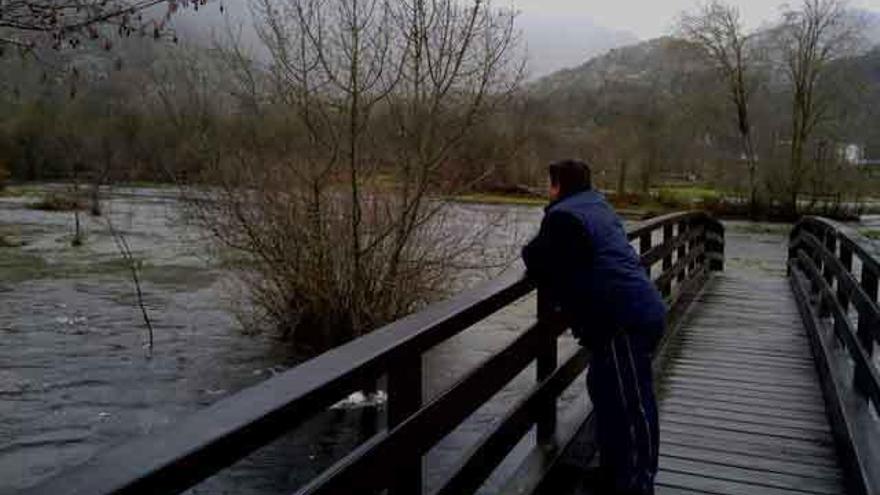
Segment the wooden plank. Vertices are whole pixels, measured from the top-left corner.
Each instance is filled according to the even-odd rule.
[[[760,385],[767,385],[777,387],[799,393],[804,393],[819,396],[813,385],[795,377],[788,377],[777,375],[767,375],[751,374],[743,372],[718,373],[717,371],[709,371],[697,368],[689,367],[681,365],[674,370],[676,378],[683,379],[702,379],[734,382],[739,384]]]
[[[705,406],[683,405],[665,401],[660,415],[671,414],[681,414],[698,416],[704,418],[715,418],[745,423],[807,430],[827,434],[831,432],[827,422],[823,418],[813,419],[796,418],[736,411],[724,410]]]
[[[776,301],[765,307],[754,307],[753,303],[734,305],[723,304],[719,302],[700,302],[701,306],[694,313],[695,318],[703,319],[712,326],[729,326],[730,322],[753,322],[765,329],[772,329],[774,323],[784,323],[789,324],[797,322],[797,314],[773,311],[774,306],[789,306],[789,301]],[[799,333],[797,327],[791,326],[780,328],[775,331]],[[736,296],[727,296],[728,300]]]
[[[763,487],[770,487],[808,493],[824,495],[835,495],[844,492],[838,479],[824,479],[810,478],[755,469],[751,469],[671,457],[661,457],[660,462],[660,469],[667,472],[671,471],[686,474],[699,475],[727,481],[757,485],[762,488],[755,493],[765,493]]]
[[[800,374],[807,374],[817,377],[814,366],[810,364],[802,364],[782,363],[766,360],[746,360],[741,357],[738,358],[734,356],[711,358],[707,356],[697,355],[681,355],[676,357],[670,362],[675,363],[691,364],[698,366],[708,366],[714,369],[732,369],[753,370],[757,371],[762,370],[784,372],[790,372]]]
[[[724,402],[706,399],[702,397],[690,397],[678,394],[663,398],[661,408],[675,406],[695,408],[700,407],[710,408],[719,411],[739,413],[748,413],[757,415],[810,421],[827,427],[827,419],[821,411],[801,411],[789,409],[780,409],[771,405],[760,406],[749,403],[735,401],[731,402]]]
[[[665,445],[691,448],[698,447],[717,452],[723,452],[743,455],[755,462],[760,462],[765,459],[783,461],[831,472],[840,472],[837,462],[832,450],[821,455],[814,452],[804,452],[792,447],[786,447],[773,443],[763,443],[735,440],[728,438],[715,438],[703,435],[684,433],[679,433],[661,429],[661,449]]]
[[[700,495],[708,493],[703,491],[697,491],[679,488],[678,487],[662,486],[655,486],[655,495]]]
[[[695,352],[685,352],[681,349],[677,349],[679,353],[679,357],[690,359],[699,359],[707,361],[717,361],[721,363],[733,363],[737,364],[781,366],[794,366],[806,369],[815,369],[814,365],[811,361],[795,360],[784,358],[772,358],[764,356],[744,355],[734,355],[723,351],[719,349],[706,350],[699,353]]]
[[[777,351],[746,346],[733,343],[713,343],[691,342],[683,342],[681,349],[682,353],[692,352],[693,353],[701,353],[704,351],[712,352],[723,351],[731,355],[775,359],[792,362],[809,363],[812,361],[807,353],[795,355],[782,351]]]
[[[782,401],[777,394],[766,394],[754,391],[746,391],[738,388],[722,389],[716,387],[685,383],[681,384],[671,383],[665,380],[661,390],[664,397],[677,393],[694,397],[705,397],[714,400],[762,405],[772,407],[778,407],[783,410],[787,409],[824,412],[824,405],[815,401]]]
[[[673,362],[688,362],[696,364],[713,365],[720,367],[727,367],[753,369],[784,370],[797,370],[807,372],[815,373],[815,366],[811,363],[795,363],[781,362],[773,360],[755,359],[749,359],[742,356],[731,356],[717,353],[714,355],[703,354],[697,355],[683,355],[677,356]]]
[[[805,372],[793,373],[774,371],[750,371],[743,369],[719,368],[710,368],[684,363],[678,363],[672,370],[676,375],[685,376],[720,378],[751,383],[762,383],[770,385],[788,386],[794,388],[800,388],[808,390],[814,390],[818,387],[812,375]]]
[[[746,383],[742,381],[704,378],[674,375],[664,379],[670,383],[677,384],[704,386],[721,390],[728,390],[733,389],[740,390],[744,392],[768,395],[777,397],[781,400],[807,400],[813,402],[818,402],[822,400],[821,394],[815,391],[793,389],[784,387],[751,383]]]
[[[745,326],[725,327],[710,325],[701,320],[693,325],[693,330],[682,336],[689,338],[703,338],[736,342],[744,340],[759,342],[774,342],[785,343],[793,346],[808,347],[809,341],[807,335],[780,331],[778,327],[784,324],[776,324],[762,328],[751,325],[752,329]]]
[[[798,428],[785,427],[763,424],[759,424],[729,419],[713,418],[707,418],[691,414],[666,412],[661,414],[661,421],[671,424],[676,423],[681,425],[700,426],[724,431],[748,433],[762,435],[768,438],[778,438],[807,441],[825,445],[832,446],[834,441],[831,434]]]
[[[803,491],[778,488],[752,483],[737,482],[704,476],[662,470],[658,473],[656,481],[659,486],[666,486],[694,490],[700,492],[723,495],[804,495]]]
[[[704,444],[682,445],[669,441],[660,443],[660,457],[668,457],[706,462],[750,469],[759,469],[770,472],[799,476],[814,479],[827,479],[840,481],[840,471],[836,467],[820,466],[793,461],[789,459],[768,458],[757,455],[753,452],[745,453],[737,453],[718,450]]]
[[[670,364],[670,369],[677,369],[699,371],[706,373],[713,373],[724,374],[730,376],[737,376],[741,375],[768,378],[784,378],[790,380],[797,380],[801,383],[816,383],[816,375],[814,371],[810,369],[786,368],[780,367],[775,369],[771,368],[756,366],[738,366],[731,364],[725,364],[709,362],[696,362],[692,360],[680,359]]]
[[[666,433],[683,434],[691,436],[704,437],[729,442],[739,442],[764,446],[783,451],[788,451],[828,459],[836,459],[834,446],[826,442],[818,442],[807,440],[768,436],[762,433],[758,433],[716,428],[709,426],[682,423],[661,420],[660,433],[662,439]]]

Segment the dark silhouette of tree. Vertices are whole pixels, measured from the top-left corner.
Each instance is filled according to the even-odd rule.
[[[208,0],[1,0],[0,5],[0,54],[11,48],[27,53],[44,44],[56,49],[79,46],[85,41],[93,41],[108,49],[112,46],[110,35],[114,33],[120,36],[138,35],[159,38],[166,30],[173,14],[183,7],[196,9],[206,4]]]

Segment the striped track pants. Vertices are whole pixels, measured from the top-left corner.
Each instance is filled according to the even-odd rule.
[[[618,334],[608,343],[593,350],[593,356],[587,378],[587,384],[596,416],[596,436],[598,443],[602,468],[613,485],[614,494],[637,495],[651,495],[657,470],[659,438],[657,407],[653,387],[651,358],[663,329],[662,324],[652,328],[636,328]]]

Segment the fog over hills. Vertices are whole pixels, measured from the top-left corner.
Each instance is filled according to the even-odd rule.
[[[639,42],[636,36],[625,31],[609,29],[597,24],[584,14],[570,14],[550,13],[534,9],[518,13],[516,22],[522,36],[523,47],[527,52],[527,78],[534,79],[564,68],[576,66],[593,57],[606,52],[610,49]],[[233,1],[222,2],[224,13],[220,12],[219,3],[210,3],[197,12],[189,11],[181,12],[174,20],[175,27],[185,41],[197,43],[209,43],[213,36],[225,36],[228,24],[239,30],[244,43],[259,44],[252,22],[247,0]]]
[[[529,78],[537,78],[564,68],[577,66],[587,60],[604,53],[611,49],[639,42],[636,36],[628,32],[612,30],[598,25],[584,15],[569,15],[535,12],[521,13],[517,20],[519,27],[522,31],[528,54],[527,70]]]

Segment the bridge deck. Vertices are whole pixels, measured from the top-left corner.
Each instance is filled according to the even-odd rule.
[[[813,365],[808,339],[786,280],[781,273],[769,273],[733,264],[710,281],[672,343],[670,360],[660,384],[661,453],[656,492],[661,495],[704,493],[739,495],[761,494],[844,493],[841,471],[838,466],[832,435],[825,413],[818,377]]]

